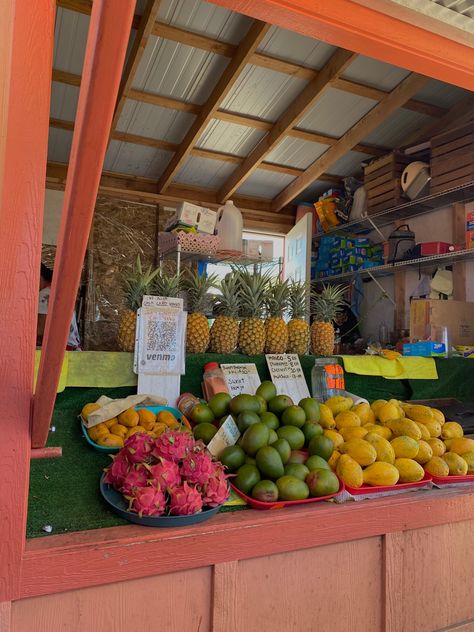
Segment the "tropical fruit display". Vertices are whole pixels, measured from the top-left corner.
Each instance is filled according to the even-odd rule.
[[[211,308],[212,300],[209,290],[216,284],[217,280],[215,275],[205,275],[191,269],[187,269],[182,276],[182,286],[187,298],[187,306],[186,349],[186,353],[204,353],[208,349],[210,338],[210,332],[207,315]]]
[[[240,302],[238,290],[239,279],[238,275],[234,273],[230,273],[219,284],[219,293],[214,302],[214,313],[217,315],[210,329],[210,338],[209,351],[214,353],[225,354],[229,354],[235,352],[238,346]]]
[[[252,273],[244,268],[237,271],[238,277],[238,291],[240,303],[240,310],[241,320],[239,332],[238,343],[239,350],[246,355],[259,355],[263,353],[265,346],[266,335],[263,319],[265,308],[265,300],[267,288],[270,281],[270,274],[259,271]]]
[[[301,282],[292,282],[289,287],[288,308],[290,319],[287,326],[288,332],[288,338],[287,353],[302,355],[308,353],[310,338],[310,330],[308,322],[309,318],[309,304],[310,290],[308,284]]]
[[[126,440],[123,447],[113,459],[112,463],[105,471],[103,482],[112,486],[129,502],[128,511],[135,513],[140,517],[177,516],[182,516],[196,514],[206,509],[220,506],[227,500],[229,492],[227,477],[222,464],[214,459],[201,441],[196,441],[190,433],[169,428],[156,438],[145,432],[135,433]]]
[[[313,318],[313,322],[311,326],[311,350],[314,355],[328,356],[332,355],[334,348],[335,335],[333,322],[338,312],[344,304],[344,296],[345,288],[341,286],[324,285],[321,291],[314,290],[311,295],[311,314]]]
[[[265,301],[267,319],[265,323],[265,330],[266,338],[264,352],[271,354],[281,354],[286,352],[288,345],[288,327],[282,315],[287,311],[290,290],[288,281],[276,280],[269,284],[266,292]]]

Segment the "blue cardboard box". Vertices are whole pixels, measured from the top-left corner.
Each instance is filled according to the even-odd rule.
[[[421,341],[414,343],[408,343],[403,345],[403,356],[414,356],[437,357],[446,357],[446,351],[445,344],[431,341]]]

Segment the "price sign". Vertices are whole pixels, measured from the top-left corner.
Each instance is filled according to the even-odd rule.
[[[276,387],[278,394],[285,394],[291,397],[296,405],[302,399],[310,396],[309,390],[302,370],[298,355],[296,354],[267,354],[266,358],[272,380]]]
[[[180,309],[178,310],[183,310],[183,299],[175,297],[163,297],[148,295],[144,295],[142,302],[142,307],[170,307]]]
[[[249,363],[245,363],[243,364],[221,364],[221,368],[230,394],[233,397],[243,393],[254,395],[258,387],[261,383],[255,364]]]
[[[230,414],[207,446],[208,451],[215,457],[218,458],[221,453],[226,447],[234,445],[240,437],[240,432],[231,415]]]

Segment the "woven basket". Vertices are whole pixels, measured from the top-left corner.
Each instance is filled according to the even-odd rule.
[[[218,236],[202,234],[179,232],[175,233],[159,232],[158,246],[160,254],[164,255],[170,252],[175,252],[179,244],[181,252],[207,255],[216,255],[220,241]]]

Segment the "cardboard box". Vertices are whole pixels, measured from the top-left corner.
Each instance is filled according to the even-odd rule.
[[[441,357],[446,357],[446,351],[444,343],[440,343],[431,341],[422,341],[420,342],[404,344],[403,347],[403,356]]]
[[[470,231],[467,231],[466,234],[466,249],[473,249],[474,247],[474,230]]]
[[[447,327],[450,345],[469,345],[474,344],[474,302],[452,301],[416,299],[411,301],[410,310],[410,340],[425,340],[430,334],[430,327],[441,326]]]
[[[197,228],[198,232],[204,233],[212,235],[214,234],[217,218],[217,212],[204,207],[199,207],[199,211],[197,221]]]

